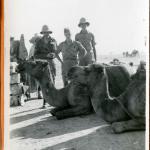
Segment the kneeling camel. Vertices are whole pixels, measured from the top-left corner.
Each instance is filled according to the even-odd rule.
[[[83,83],[86,84],[89,89],[91,98],[91,101],[95,112],[107,121],[111,123],[112,123],[112,128],[115,133],[119,133],[127,131],[136,130],[141,130],[145,129],[145,86],[146,88],[145,81],[145,77],[146,75],[145,70],[139,71],[135,74],[132,80],[131,80],[127,71],[124,67],[120,66],[110,66],[104,67],[103,65],[97,64],[93,64],[87,67],[76,66],[71,68],[70,72],[68,74],[69,78],[70,78],[79,82],[83,84]]]
[[[57,119],[65,119],[65,118],[77,116],[82,115],[86,115],[92,112],[92,107],[89,95],[88,94],[88,90],[86,86],[82,84],[80,84],[76,82],[71,82],[67,87],[60,89],[56,89],[52,81],[51,74],[50,70],[48,66],[48,62],[44,61],[40,60],[42,61],[21,61],[17,67],[16,70],[18,72],[25,72],[27,73],[39,81],[42,91],[43,97],[48,104],[54,107],[55,107],[51,112],[52,115],[56,116]]]

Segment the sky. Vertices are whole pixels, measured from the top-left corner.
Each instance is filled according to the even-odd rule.
[[[10,35],[15,37],[15,39],[20,39],[20,35],[23,33],[25,38],[25,43],[28,50],[30,49],[31,45],[28,40],[36,33],[40,34],[41,28],[46,23],[53,32],[52,37],[54,37],[58,44],[65,40],[63,29],[66,27],[70,28],[72,35],[73,40],[76,33],[80,32],[80,28],[78,26],[79,21],[81,17],[85,17],[90,23],[88,30],[94,34],[96,43],[96,49],[98,54],[117,53],[121,53],[124,51],[132,51],[133,49],[137,49],[140,51],[146,51],[145,42],[146,38],[148,41],[148,8],[148,0],[8,0],[9,4],[10,4],[8,8],[9,12],[9,21]]]

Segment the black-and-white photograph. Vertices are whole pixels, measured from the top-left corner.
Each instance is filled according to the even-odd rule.
[[[8,97],[6,101],[8,109],[8,133],[8,144],[5,143],[6,150],[108,150],[145,150],[147,143],[148,112],[149,104],[147,96],[148,86],[146,86],[148,76],[149,36],[148,30],[149,26],[149,0],[45,0],[5,0],[5,25],[6,29],[5,34],[5,38],[8,43],[5,47],[5,62],[8,67],[9,81],[9,85],[6,93]]]

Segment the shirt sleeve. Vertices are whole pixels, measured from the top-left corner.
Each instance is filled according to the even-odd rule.
[[[96,44],[94,35],[91,33],[92,39],[92,46],[95,46]]]
[[[75,37],[75,41],[79,41],[78,36],[78,34],[76,34]]]

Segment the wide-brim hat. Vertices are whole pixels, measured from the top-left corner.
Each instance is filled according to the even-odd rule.
[[[35,43],[38,38],[39,40],[40,36],[38,34],[34,34],[34,36],[28,41],[31,43]]]
[[[79,24],[78,25],[80,28],[81,24],[86,24],[88,26],[91,24],[85,20],[87,19],[84,18],[81,18]]]
[[[42,30],[40,33],[42,34],[47,33],[51,34],[53,32],[51,31],[50,31],[48,26],[47,25],[43,25]]]

